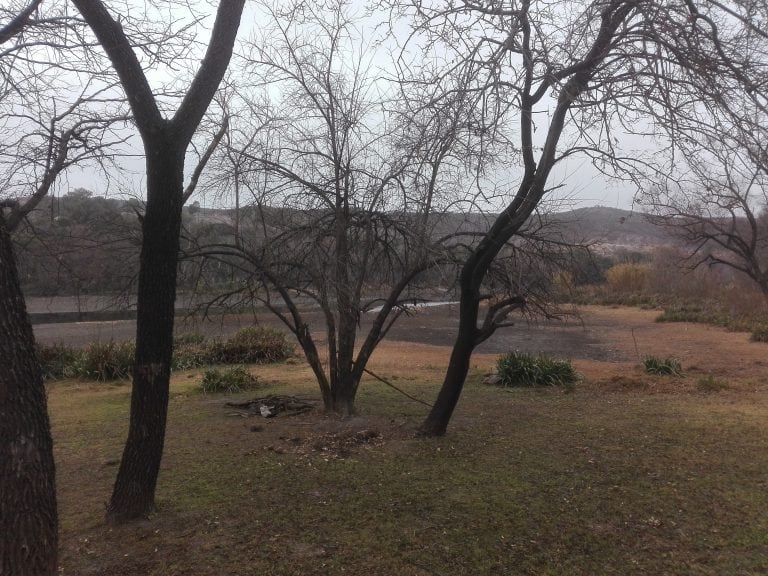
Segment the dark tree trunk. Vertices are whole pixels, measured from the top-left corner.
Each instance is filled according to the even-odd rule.
[[[34,348],[34,338],[21,291],[11,242],[0,213],[0,574],[12,576],[46,576],[57,574],[57,512],[53,450],[42,373]]]
[[[129,433],[112,496],[107,508],[107,520],[118,523],[145,516],[154,507],[154,493],[162,457],[168,401],[172,349],[177,266],[182,205],[184,201],[183,174],[185,152],[228,67],[244,6],[244,0],[220,0],[207,51],[201,65],[171,121],[164,118],[138,59],[120,23],[111,16],[102,2],[97,0],[72,0],[94,32],[120,78],[144,144],[147,170],[147,202],[142,228],[142,243],[138,296],[136,353],[132,394]]]
[[[143,239],[137,303],[137,334],[129,432],[113,493],[107,509],[107,519],[112,522],[121,522],[146,516],[154,507],[154,495],[163,450],[169,393],[170,367],[172,358],[177,266],[179,239],[183,202],[183,151],[178,150],[170,135],[155,142],[145,144],[147,151],[148,201],[142,227]]]
[[[355,399],[358,386],[350,371],[345,373],[341,373],[336,381],[332,383],[332,395],[331,399],[332,403],[328,408],[332,411],[345,416],[350,416],[354,414]]]
[[[462,286],[460,305],[459,330],[452,351],[444,382],[429,414],[419,429],[419,434],[426,436],[440,436],[444,435],[455,408],[459,400],[470,365],[471,356],[476,344],[477,323],[480,301],[476,290],[470,289],[465,290]]]

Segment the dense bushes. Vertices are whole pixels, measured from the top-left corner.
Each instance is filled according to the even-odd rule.
[[[622,293],[639,293],[645,288],[648,282],[651,270],[648,265],[636,263],[625,263],[615,265],[608,269],[605,274],[608,285],[612,291]]]
[[[617,263],[605,271],[606,282],[601,285],[583,285],[555,280],[555,285],[561,288],[556,294],[559,300],[582,304],[624,305],[646,308],[663,308],[663,312],[656,320],[662,322],[697,322],[721,326],[730,330],[751,332],[753,342],[768,342],[768,301],[751,280],[724,266],[703,266],[693,269],[687,266],[686,253],[671,247],[658,247],[641,258],[625,261],[614,259]]]
[[[82,351],[80,350],[65,346],[61,343],[48,346],[43,346],[37,345],[37,355],[43,370],[43,377],[46,379],[59,379],[69,377],[77,377],[72,371]]]
[[[287,342],[283,333],[273,329],[258,326],[244,328],[237,332],[234,336],[223,342],[216,342],[211,345],[211,363],[227,364],[248,363],[265,363],[278,361],[286,358],[292,354],[292,346]]]
[[[209,340],[202,334],[189,334],[178,337],[174,340],[173,370],[181,370],[216,364],[236,364],[277,362],[293,355],[293,349],[282,332],[270,328],[256,327],[246,327],[227,340]],[[105,343],[94,343],[82,349],[68,347],[60,344],[38,347],[38,356],[42,364],[44,377],[48,379],[75,378],[104,381],[128,378],[132,374],[135,348],[134,341],[118,342],[110,341]]]
[[[497,362],[497,373],[500,379],[500,386],[536,386],[573,385],[578,379],[578,375],[569,361],[555,359],[543,354],[531,354],[515,351],[500,357]]]
[[[751,335],[751,340],[755,342],[768,342],[768,325],[761,325],[754,329]]]

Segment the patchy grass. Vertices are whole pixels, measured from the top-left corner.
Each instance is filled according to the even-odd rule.
[[[138,575],[424,575],[537,574],[557,575],[768,574],[767,538],[768,384],[737,386],[714,395],[671,389],[662,393],[606,387],[589,381],[569,395],[558,389],[479,387],[480,367],[473,370],[448,437],[418,440],[412,433],[427,409],[370,379],[364,382],[359,399],[360,415],[348,421],[317,413],[270,419],[231,417],[223,401],[194,393],[199,371],[174,375],[164,462],[158,485],[158,512],[149,520],[111,529],[103,524],[103,503],[108,499],[127,427],[129,388],[62,382],[50,386],[49,399],[55,439],[61,515],[61,574]],[[419,398],[433,399],[442,373],[441,360],[380,357],[374,370],[386,378],[399,373],[398,386]],[[275,393],[318,396],[305,365],[284,365],[253,368]],[[376,431],[376,440],[334,453],[328,438],[374,437],[365,431]]]
[[[237,365],[221,370],[213,368],[206,370],[200,383],[200,388],[203,393],[225,393],[230,394],[237,393],[253,389],[259,386],[258,379],[244,366]]]
[[[754,342],[768,342],[768,325],[763,324],[758,327],[754,329],[751,335],[750,340]]]
[[[726,309],[720,304],[709,301],[697,302],[665,306],[662,313],[656,318],[656,322],[692,322],[722,327],[732,331],[753,333],[752,341],[764,341],[759,338],[755,338],[755,334],[759,334],[765,330],[765,313],[738,314]]]
[[[702,392],[718,392],[729,389],[730,387],[727,381],[721,378],[717,378],[710,374],[710,375],[697,379],[697,389]]]
[[[660,376],[682,376],[682,365],[678,359],[671,357],[666,357],[648,356],[643,359],[644,371],[648,374]]]

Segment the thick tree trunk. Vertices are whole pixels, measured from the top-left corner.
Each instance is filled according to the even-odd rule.
[[[163,450],[169,392],[170,369],[172,354],[177,265],[183,198],[183,153],[174,144],[172,136],[147,144],[148,201],[142,227],[143,236],[137,306],[137,331],[129,432],[112,496],[107,509],[107,517],[109,521],[118,523],[146,516],[154,508],[154,495]]]
[[[51,438],[42,373],[34,348],[34,338],[21,291],[10,239],[0,213],[0,576],[46,576],[57,574],[57,511],[55,487],[55,472]]]
[[[350,416],[354,414],[355,400],[358,387],[357,383],[349,372],[345,374],[341,374],[337,381],[332,382],[332,394],[330,410],[344,416]]]

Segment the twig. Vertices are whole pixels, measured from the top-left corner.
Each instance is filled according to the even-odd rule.
[[[634,344],[635,349],[638,360],[642,360],[641,356],[640,356],[638,344],[635,336],[634,329],[635,328],[631,328],[631,333]]]

